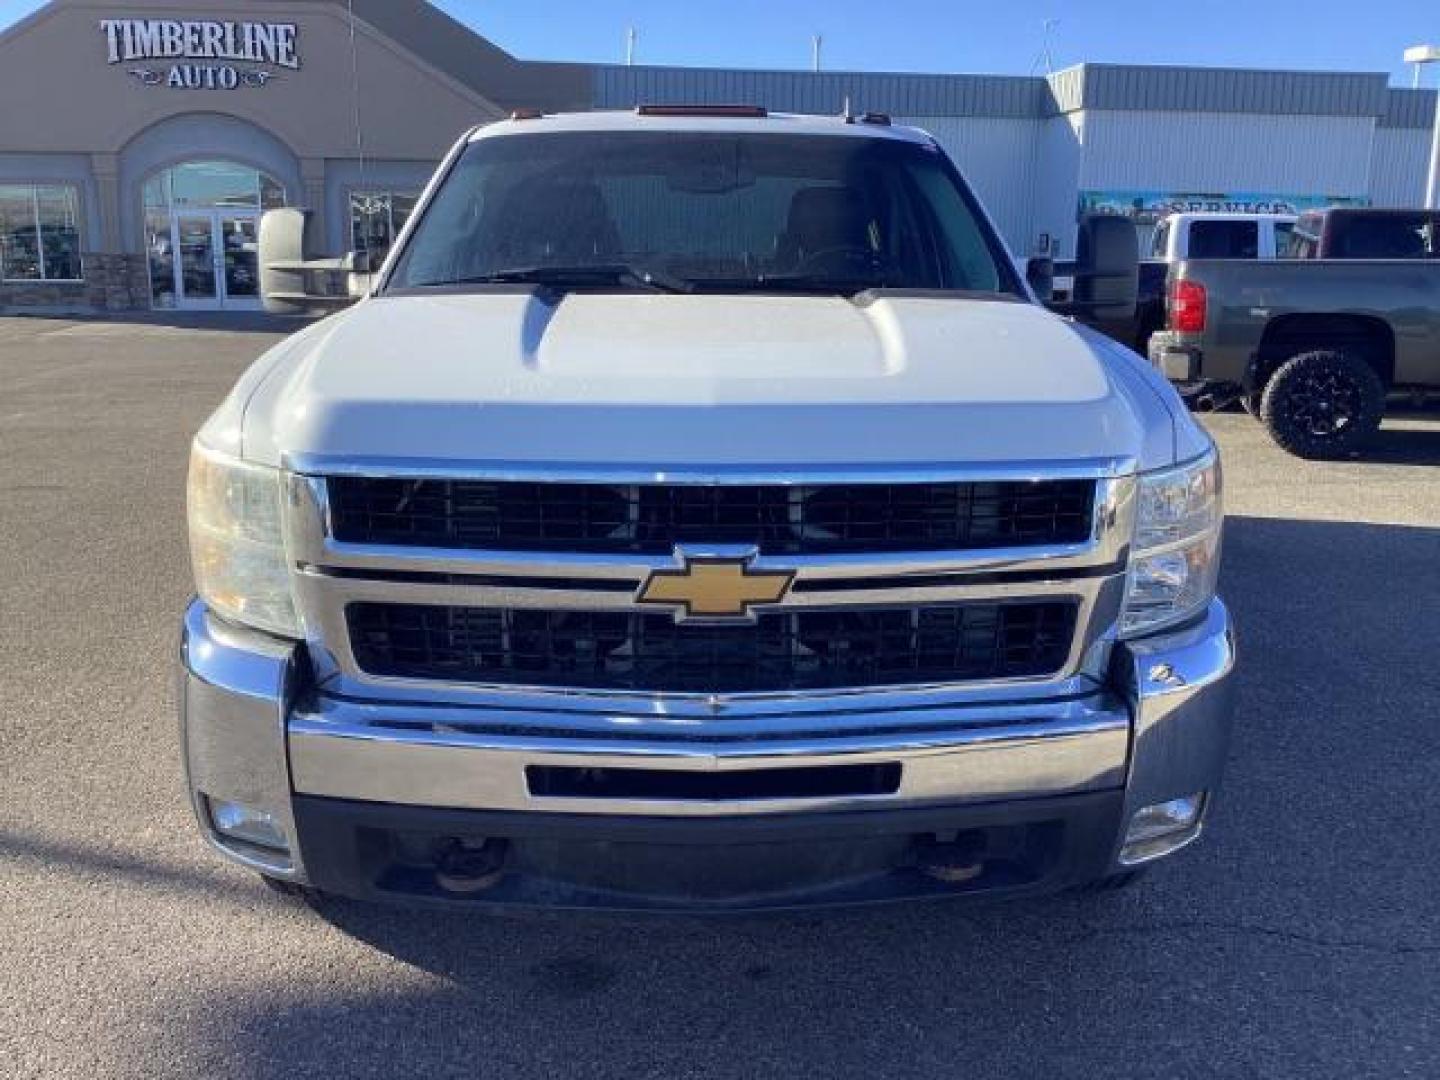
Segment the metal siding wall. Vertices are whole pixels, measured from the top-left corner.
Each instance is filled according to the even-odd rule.
[[[1387,93],[1385,112],[1379,118],[1378,125],[1383,128],[1417,128],[1429,131],[1432,126],[1437,97],[1437,91],[1430,89],[1390,88]]]
[[[1082,158],[1082,142],[1085,132],[1085,117],[1082,112],[1051,118],[1043,123],[1039,137],[1031,232],[1033,237],[1042,232],[1049,233],[1058,245],[1056,258],[1072,258],[1075,251],[1079,180]]]
[[[1083,89],[1077,101],[1072,93],[1061,99],[1061,107],[1101,110],[1129,109],[1141,105],[1154,110],[1170,111],[1375,117],[1386,108],[1386,75],[1366,73],[1297,72],[1240,69],[1084,64]]]
[[[1383,207],[1414,207],[1423,204],[1425,182],[1428,170],[1430,135],[1429,130],[1412,128],[1378,128],[1375,135],[1371,169],[1370,192],[1373,204]]]
[[[1032,221],[1041,122],[1034,120],[939,116],[897,118],[898,123],[920,127],[932,134],[953,160],[979,197],[1013,253],[1020,256],[1028,255],[1033,247]]]
[[[1080,109],[1084,100],[1085,74],[1087,70],[1086,65],[1078,65],[1055,73],[1047,77],[1051,100],[1050,105],[1052,110],[1065,113]]]
[[[1079,187],[1083,190],[1136,190],[1250,192],[1363,196],[1369,191],[1374,117],[1358,117],[1156,112],[1087,111]]]
[[[838,115],[848,97],[855,111],[872,110],[910,116],[1036,117],[1042,113],[1048,95],[1044,81],[1027,77],[787,71],[742,71],[721,69],[599,66],[595,70],[595,108],[628,108],[641,103],[755,103],[776,111]]]

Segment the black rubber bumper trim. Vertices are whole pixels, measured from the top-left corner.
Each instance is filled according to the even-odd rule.
[[[452,908],[462,906],[594,908],[628,910],[726,911],[825,906],[968,894],[1047,892],[1107,874],[1122,819],[1123,789],[1062,796],[978,804],[800,814],[760,814],[707,817],[663,817],[446,809],[294,796],[297,838],[310,883],[323,891],[356,898]],[[1062,850],[1039,877],[984,879],[959,885],[946,884],[906,867],[860,886],[846,882],[832,890],[810,889],[797,898],[772,897],[757,901],[652,901],[643,896],[599,895],[581,885],[571,889],[551,879],[540,888],[515,880],[487,892],[459,897],[415,895],[385,887],[376,866],[374,837],[391,832],[546,841],[566,840],[655,845],[769,845],[936,834],[1028,825],[1053,825],[1063,830]]]

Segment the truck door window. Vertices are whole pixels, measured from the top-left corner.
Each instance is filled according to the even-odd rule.
[[[1294,223],[1290,222],[1272,222],[1274,237],[1274,250],[1276,258],[1284,258],[1291,257],[1291,240],[1294,229]]]
[[[1285,257],[1299,259],[1311,259],[1319,257],[1320,236],[1324,226],[1324,219],[1320,214],[1303,214],[1292,228]]]
[[[1254,259],[1258,257],[1258,222],[1253,220],[1215,221],[1200,220],[1191,222],[1188,245],[1189,257],[1197,259]]]
[[[1155,231],[1152,241],[1150,256],[1155,259],[1165,259],[1168,254],[1168,245],[1171,226],[1169,219],[1165,219],[1160,222]]]
[[[1334,250],[1337,257],[1355,259],[1421,259],[1433,256],[1432,232],[1428,216],[1419,214],[1388,214],[1371,216],[1362,214],[1353,217],[1337,215],[1334,223],[1335,231]]]

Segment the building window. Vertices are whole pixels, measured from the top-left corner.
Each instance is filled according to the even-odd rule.
[[[251,167],[227,161],[197,161],[176,165],[152,176],[144,185],[143,194],[145,209],[168,212],[195,209],[251,209],[266,210],[285,206],[285,192],[283,186],[273,178]]]
[[[349,201],[353,250],[383,254],[388,251],[413,212],[418,199],[418,194],[390,192],[351,192]]]
[[[78,223],[78,197],[74,187],[38,185],[0,185],[0,279],[11,281],[83,281],[80,253],[81,247]]]

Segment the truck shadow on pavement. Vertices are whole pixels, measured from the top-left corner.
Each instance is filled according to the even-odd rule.
[[[1440,787],[1434,783],[1440,692],[1440,529],[1234,517],[1228,522],[1223,590],[1236,614],[1242,649],[1240,712],[1226,789],[1205,841],[1127,892],[1097,897],[1071,894],[1012,904],[928,904],[816,913],[716,919],[426,913],[326,900],[315,911],[354,942],[373,947],[365,976],[317,996],[282,986],[208,1009],[215,1026],[198,1035],[259,1078],[323,1075],[706,1076],[1151,1075],[1160,1064],[1134,1055],[1159,1052],[1165,1075],[1401,1075],[1414,1066],[1436,986],[1438,855],[1414,830],[1440,822]]]
[[[1396,428],[1392,419],[1380,431],[1373,442],[1356,460],[1362,463],[1370,462],[1411,465],[1440,465],[1440,429],[1421,430],[1413,428]],[[1423,418],[1429,419],[1434,417],[1433,412]]]

